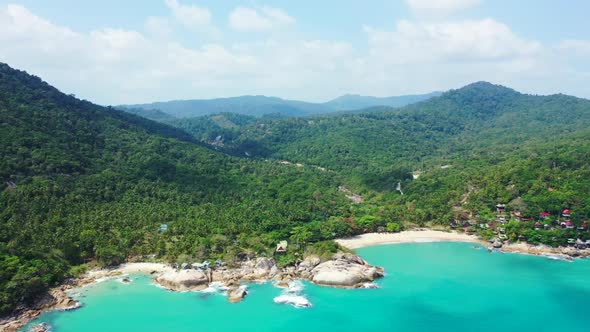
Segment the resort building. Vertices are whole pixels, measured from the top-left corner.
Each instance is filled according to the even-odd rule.
[[[540,219],[545,219],[550,217],[552,215],[549,212],[545,211],[541,212],[539,215]]]
[[[288,245],[287,241],[283,240],[284,241],[279,242],[279,244],[277,244],[276,252],[278,253],[282,253],[286,252],[287,246]]]

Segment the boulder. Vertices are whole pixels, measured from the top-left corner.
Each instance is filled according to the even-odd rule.
[[[500,248],[504,245],[503,244],[499,239],[495,239],[497,240],[494,240],[493,245],[492,243],[493,248],[499,249]]]
[[[291,282],[291,279],[287,277],[282,277],[276,284],[276,286],[282,288],[286,288],[288,287],[290,282]]]
[[[228,291],[228,299],[230,303],[235,303],[241,301],[247,294],[247,287],[243,285],[242,286],[236,287],[229,290]]]
[[[370,282],[383,276],[383,269],[369,265],[368,263],[358,256],[350,254],[339,254],[334,256],[333,260],[327,261],[320,264],[311,270],[311,281],[317,284],[329,286],[352,288],[353,287],[361,287],[363,283]]]
[[[255,260],[253,277],[256,278],[261,278],[265,277],[269,275],[273,272],[276,274],[277,269],[274,260],[270,258],[260,257]],[[274,272],[273,270],[274,267]]]
[[[574,248],[569,247],[565,247],[561,249],[561,252],[562,254],[570,256],[575,257],[579,256],[581,254]]]
[[[307,257],[299,264],[299,269],[310,269],[315,267],[321,263],[321,258],[315,255],[312,255]]]
[[[269,272],[269,276],[272,277],[276,276],[280,271],[279,270],[276,265],[273,265],[270,270]]]
[[[256,259],[255,268],[260,270],[260,269],[269,271],[275,264],[274,260],[270,258],[260,257]]]
[[[181,270],[179,271],[170,271],[165,273],[161,275],[156,278],[156,282],[166,288],[177,291],[189,291],[202,290],[207,288],[209,280],[206,274],[201,271],[193,270]]]

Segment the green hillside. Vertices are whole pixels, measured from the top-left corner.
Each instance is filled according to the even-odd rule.
[[[416,104],[397,109],[377,108],[370,112],[294,118],[274,114],[257,117],[227,113],[187,119],[159,119],[175,127],[117,110],[100,106],[65,95],[38,78],[0,64],[0,236],[0,315],[32,301],[48,288],[80,272],[85,264],[115,265],[126,260],[154,258],[168,261],[222,258],[228,262],[271,252],[278,241],[288,239],[292,244],[287,255],[279,256],[280,265],[292,264],[306,250],[335,251],[335,244],[323,241],[373,230],[397,231],[409,225],[430,226],[473,220],[484,223],[494,221],[493,207],[500,202],[533,218],[545,210],[556,216],[564,208],[572,209],[572,221],[579,226],[590,213],[590,101],[564,95],[534,96],[484,82],[475,83]],[[567,229],[535,230],[532,223],[508,223],[506,235],[513,241],[524,235],[530,243],[565,244],[570,237],[589,238],[590,233]],[[493,237],[492,231],[480,230],[482,237]]]
[[[253,157],[285,160],[324,167],[342,174],[350,187],[376,197],[374,201],[377,210],[382,211],[383,206],[395,206],[392,219],[448,224],[455,214],[488,214],[497,202],[508,202],[522,198],[526,204],[525,213],[534,214],[548,209],[556,214],[564,207],[575,207],[578,222],[590,215],[589,202],[590,128],[590,101],[563,95],[540,96],[526,95],[504,87],[484,82],[478,82],[431,99],[399,109],[382,112],[324,117],[291,118],[266,121],[262,120],[241,127],[238,137],[234,132],[224,140],[224,148],[240,155],[246,152]],[[211,126],[208,131],[202,128],[194,133],[196,137],[224,135],[223,131]],[[405,195],[401,195],[395,191],[398,181],[403,186]],[[412,172],[422,173],[417,180],[413,180]]]
[[[46,289],[74,273],[71,267],[94,260],[103,265],[117,264],[127,259],[152,255],[171,261],[184,254],[199,259],[218,257],[230,262],[234,259],[270,251],[278,241],[289,238],[294,227],[303,223],[320,222],[342,214],[348,204],[345,197],[337,191],[338,182],[331,173],[268,162],[233,158],[195,143],[182,131],[123,112],[98,106],[63,94],[34,76],[0,65],[0,153],[0,226],[0,313],[6,313],[19,304],[29,302]],[[333,237],[331,229],[344,222],[325,223],[326,233]],[[158,232],[161,224],[168,225],[168,231]]]

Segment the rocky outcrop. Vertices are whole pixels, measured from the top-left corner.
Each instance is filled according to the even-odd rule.
[[[335,254],[333,259],[319,264],[310,271],[311,276],[310,280],[316,284],[337,287],[353,288],[362,287],[364,283],[370,282],[383,276],[383,269],[379,267],[375,267],[370,265],[360,257],[352,254]]]
[[[177,291],[189,291],[202,290],[207,288],[209,281],[208,277],[204,272],[196,270],[182,270],[178,271],[171,271],[164,273],[156,278],[156,282],[166,288]]]
[[[503,242],[498,239],[495,239],[492,244],[493,248],[499,249],[500,248],[503,246]]]
[[[228,291],[228,300],[230,303],[234,303],[239,302],[247,295],[247,287],[243,285],[242,286],[236,287],[229,290]]]
[[[38,317],[43,311],[52,309],[56,310],[67,311],[76,309],[80,307],[81,303],[71,298],[65,291],[71,287],[66,284],[51,290],[44,295],[32,306],[28,308],[20,308],[13,316],[0,319],[0,331],[12,332],[16,331],[30,321]],[[40,331],[44,331],[43,328],[48,326],[40,324],[35,327]]]
[[[296,271],[301,278],[306,279],[311,279],[312,275],[311,270],[321,263],[321,258],[315,255],[311,255],[311,256],[306,257],[297,267]]]
[[[262,257],[242,263],[240,267],[233,269],[227,269],[217,270],[213,272],[213,279],[222,282],[226,285],[234,288],[238,286],[240,281],[266,280],[271,279],[276,281],[279,287],[287,287],[290,281],[298,279],[307,279],[317,284],[338,287],[360,287],[367,282],[371,282],[376,279],[383,276],[383,269],[372,266],[358,256],[351,254],[340,253],[333,256],[331,260],[322,263],[320,258],[314,255],[308,256],[296,266],[292,266],[281,268],[277,267],[274,259]]]
[[[278,273],[278,269],[276,266],[274,259],[266,258],[264,257],[260,257],[255,260],[254,273],[256,277],[271,277],[275,275]]]

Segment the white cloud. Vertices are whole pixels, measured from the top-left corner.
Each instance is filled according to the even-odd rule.
[[[440,62],[441,63],[504,60],[519,57],[533,56],[540,51],[541,47],[539,43],[522,39],[513,33],[507,26],[492,19],[474,20],[452,22],[416,22],[403,20],[398,23],[394,31],[385,31],[369,27],[364,28],[368,38],[372,54],[386,61],[400,63]]]
[[[172,12],[175,18],[182,24],[187,27],[196,29],[201,28],[207,26],[211,23],[211,15],[210,11],[206,8],[201,7],[193,5],[185,5],[181,4],[176,0],[165,0],[165,2],[168,7]]]
[[[590,40],[585,40],[567,39],[569,40],[564,40],[560,42],[557,46],[558,50],[567,52],[571,52],[577,55],[584,56],[590,56]]]
[[[152,16],[147,18],[145,22],[144,27],[148,35],[158,39],[167,39],[171,37],[173,32],[172,27],[168,18],[164,17],[154,17]]]
[[[229,14],[229,23],[232,28],[239,31],[263,31],[286,26],[294,23],[295,19],[290,16],[281,9],[269,7],[263,7],[258,10],[252,8],[242,7],[237,7]]]
[[[120,103],[126,100],[150,100],[163,91],[161,86],[181,86],[176,90],[185,92],[192,89],[193,82],[201,79],[214,85],[216,81],[223,80],[228,73],[238,72],[252,60],[246,55],[234,54],[221,45],[205,45],[201,47],[189,49],[178,44],[147,37],[138,31],[105,28],[92,31],[88,33],[79,33],[54,24],[35,15],[22,6],[10,5],[0,9],[0,61],[5,61],[12,66],[28,70],[49,80],[67,92],[75,92],[82,97],[98,102],[109,103]]]
[[[458,11],[473,7],[479,4],[481,0],[406,0],[407,5],[417,14],[422,15],[437,17],[438,16],[440,17],[448,15]]]
[[[282,33],[239,44],[217,42],[188,47],[157,35],[168,28],[169,18],[147,18],[145,25],[146,33],[132,30],[104,28],[86,32],[75,31],[37,16],[23,6],[9,5],[0,7],[0,61],[40,76],[64,91],[96,102],[108,104],[133,103],[161,100],[216,97],[249,94],[261,94],[308,100],[325,100],[343,93],[357,93],[369,95],[391,95],[442,90],[480,80],[497,82],[528,92],[546,93],[558,91],[589,97],[587,90],[589,40],[566,40],[554,45],[546,45],[520,37],[504,24],[492,19],[457,21],[400,21],[390,29],[365,28],[368,49],[360,50],[347,42],[326,40],[287,38]]]

